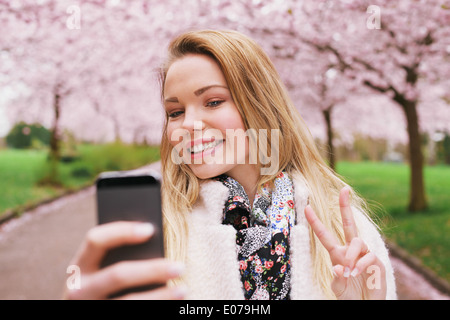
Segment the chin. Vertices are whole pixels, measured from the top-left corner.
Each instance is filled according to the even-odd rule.
[[[200,179],[209,179],[220,175],[225,173],[229,170],[228,166],[223,166],[215,164],[209,165],[211,164],[198,164],[200,165],[193,164],[189,165],[189,166],[195,175]]]

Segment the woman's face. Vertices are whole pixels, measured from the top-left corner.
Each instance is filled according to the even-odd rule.
[[[173,62],[168,70],[164,87],[164,106],[168,116],[167,129],[167,135],[170,143],[175,149],[177,154],[182,157],[182,161],[187,164],[198,178],[207,179],[225,173],[233,177],[241,170],[244,163],[248,163],[248,141],[245,137],[245,127],[239,112],[233,100],[225,78],[218,64],[209,56],[197,54],[190,54]],[[181,161],[172,155],[172,161]]]

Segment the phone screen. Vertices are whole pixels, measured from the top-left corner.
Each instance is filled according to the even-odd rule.
[[[101,224],[116,221],[132,221],[149,222],[153,224],[155,228],[155,233],[147,242],[136,245],[128,245],[110,250],[103,261],[102,266],[103,267],[122,260],[137,260],[164,257],[164,243],[162,229],[161,196],[160,185],[159,181],[152,175],[131,175],[126,172],[117,172],[101,175],[97,181],[97,191],[98,223]]]

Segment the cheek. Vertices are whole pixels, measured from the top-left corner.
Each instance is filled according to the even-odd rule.
[[[177,143],[177,141],[172,141],[171,136],[172,138],[173,132],[173,128],[169,127],[171,126],[169,124],[166,129],[166,134],[165,138],[169,145],[171,145],[173,148]]]
[[[244,124],[240,115],[236,108],[231,112],[224,113],[217,117],[217,123],[219,127],[220,125],[221,130],[225,132],[226,129],[231,129],[236,130],[240,129],[245,131],[246,130]]]
[[[167,139],[170,145],[175,146],[179,144],[181,142],[187,137],[185,136],[189,136],[189,133],[185,130],[176,125],[168,123],[167,128],[166,132],[167,134]]]
[[[182,157],[186,154],[184,150],[186,144],[190,133],[186,133],[186,130],[183,130],[177,127],[168,125],[166,132],[166,138],[169,144],[173,148],[171,156],[172,160],[179,164],[183,162]]]
[[[245,162],[249,151],[249,147],[247,135],[247,131],[241,118],[237,111],[234,117],[223,117],[222,125],[227,129],[223,131],[225,135],[226,141],[225,147],[223,151],[224,152],[225,162],[229,164],[239,164]]]

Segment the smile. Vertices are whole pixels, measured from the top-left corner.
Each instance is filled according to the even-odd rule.
[[[191,147],[188,147],[187,150],[189,153],[194,154],[198,154],[203,152],[214,148],[223,142],[223,140],[219,140],[210,142],[207,143],[197,144]]]

